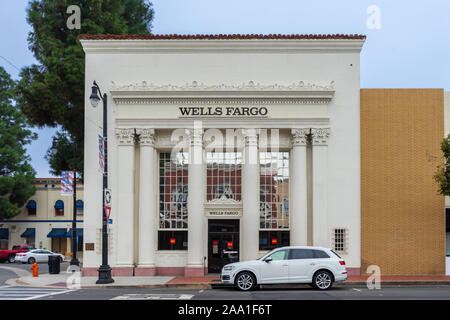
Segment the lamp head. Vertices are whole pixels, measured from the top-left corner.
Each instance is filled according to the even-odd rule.
[[[95,81],[94,84],[92,87],[92,92],[90,96],[90,100],[91,104],[94,108],[97,106],[100,101],[100,98],[98,94],[98,86],[97,88]]]

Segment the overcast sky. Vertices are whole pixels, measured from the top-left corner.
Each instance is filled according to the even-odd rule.
[[[295,33],[303,34],[334,33],[366,34],[368,38],[361,54],[361,88],[443,88],[450,92],[450,0],[382,0],[378,1],[356,0],[275,0],[153,0],[155,15],[152,32],[160,34],[174,33],[183,34],[255,33],[259,34],[278,33],[290,34]],[[27,35],[30,29],[25,20],[27,0],[0,0],[0,63],[16,80],[21,67],[36,63],[27,45]],[[38,177],[49,177],[48,165],[44,157],[55,129],[36,129],[40,138],[27,148]]]

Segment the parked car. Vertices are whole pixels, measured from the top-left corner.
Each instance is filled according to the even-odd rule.
[[[15,261],[15,256],[19,253],[27,252],[28,251],[34,249],[34,247],[30,245],[14,245],[11,250],[0,250],[0,261],[3,262],[7,261],[10,263],[14,263]]]
[[[258,285],[265,284],[311,284],[315,289],[324,290],[331,288],[334,282],[343,281],[347,280],[347,273],[344,260],[331,249],[319,247],[304,247],[296,246],[294,247],[284,247],[275,249],[257,260],[233,263],[223,266],[221,273],[221,281],[225,284],[231,284],[242,290],[246,291],[251,290]]]
[[[20,253],[16,255],[16,261],[24,263],[34,264],[32,263],[37,262],[44,262],[44,263],[48,262],[48,259],[49,255],[57,255],[59,258],[60,262],[62,262],[65,260],[65,256],[61,254],[56,253],[43,249],[36,249],[24,253]]]

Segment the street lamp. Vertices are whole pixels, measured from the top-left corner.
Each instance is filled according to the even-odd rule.
[[[72,258],[70,262],[70,266],[71,265],[79,266],[79,262],[77,258],[77,247],[78,243],[77,232],[76,209],[77,211],[76,200],[76,178],[77,180],[76,173],[76,163],[77,165],[76,156],[76,141],[74,137],[73,142],[73,177],[73,209],[72,232]]]
[[[98,284],[105,284],[114,282],[111,276],[111,269],[108,263],[108,238],[107,225],[108,223],[104,203],[105,205],[105,191],[108,187],[108,181],[107,174],[108,174],[107,159],[107,97],[106,93],[102,95],[99,87],[94,80],[90,97],[91,105],[95,108],[102,99],[103,103],[103,131],[104,153],[104,168],[103,175],[102,210],[103,223],[102,224],[102,263],[98,270],[99,279],[95,282]]]

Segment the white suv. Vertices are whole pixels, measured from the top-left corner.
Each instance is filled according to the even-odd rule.
[[[345,266],[345,261],[331,249],[319,247],[305,247],[295,246],[278,248],[268,253],[259,259],[254,261],[248,261],[229,264],[223,267],[221,273],[221,279],[222,283],[235,285],[238,289],[246,291],[253,289],[256,285],[265,284],[290,284],[294,283],[299,284],[312,284],[313,287],[320,290],[325,290],[331,288],[333,282],[344,281],[347,279],[347,272]]]

